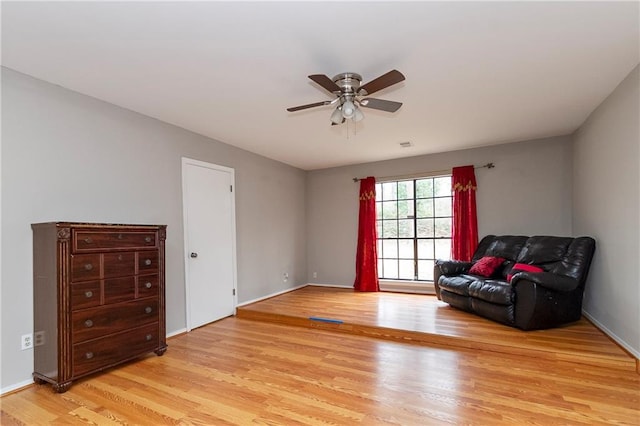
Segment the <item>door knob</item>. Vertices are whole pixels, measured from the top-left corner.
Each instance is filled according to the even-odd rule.
[[[194,252],[191,252],[190,257],[193,258],[197,258],[198,254]]]

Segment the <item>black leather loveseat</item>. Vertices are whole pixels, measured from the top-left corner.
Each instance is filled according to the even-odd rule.
[[[481,240],[471,262],[437,260],[435,265],[434,278],[437,297],[452,306],[504,324],[526,330],[550,328],[580,319],[584,286],[595,248],[595,242],[591,237],[511,236],[500,236],[488,235]],[[537,267],[541,272],[523,271]]]

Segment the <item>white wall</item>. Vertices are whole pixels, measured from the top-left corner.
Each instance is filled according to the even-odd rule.
[[[594,236],[597,242],[595,256],[585,290],[584,310],[586,314],[620,343],[640,358],[640,285],[638,270],[640,255],[640,124],[640,100],[639,69],[637,66],[616,89],[590,116],[573,137],[574,175],[573,204],[573,229],[575,234],[586,234]]]
[[[167,224],[166,260],[167,329],[169,333],[184,329],[185,317],[181,176],[181,160],[183,156],[234,168],[236,172],[236,205],[238,277],[238,302],[242,302],[306,283],[305,230],[305,172],[92,98],[87,97],[2,67],[2,157],[1,176],[2,192],[1,349],[1,372],[0,389],[4,391],[29,381],[33,366],[32,350],[20,351],[20,335],[32,332],[32,245],[30,223],[65,220],[70,221]],[[283,272],[289,272],[289,282],[283,283]]]
[[[475,170],[478,186],[477,201],[479,233],[481,237],[490,234],[551,235],[571,235],[571,178],[572,174],[571,145],[569,136],[544,139],[393,160],[320,170],[309,172],[307,183],[307,251],[308,281],[316,283],[339,285],[351,287],[355,276],[355,258],[357,239],[358,201],[359,184],[353,182],[351,178],[371,176],[384,177],[443,170],[469,164],[482,165],[492,161],[496,168]],[[313,272],[317,272],[317,278],[313,278]]]

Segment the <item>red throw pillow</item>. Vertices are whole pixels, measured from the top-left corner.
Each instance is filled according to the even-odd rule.
[[[493,275],[496,270],[505,260],[504,258],[490,256],[486,256],[478,260],[470,269],[468,273],[485,277],[489,277]]]
[[[545,271],[541,268],[533,265],[520,263],[516,263],[513,267],[511,271],[507,276],[507,281],[510,282],[515,274],[519,272],[531,272],[536,273]]]

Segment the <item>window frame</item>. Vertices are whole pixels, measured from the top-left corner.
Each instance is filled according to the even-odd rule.
[[[451,233],[453,217],[453,193],[451,189],[451,182],[452,176],[450,172],[440,172],[436,174],[384,179],[376,182],[376,225],[378,232],[377,238],[379,279],[387,281],[413,282],[420,283],[433,283],[433,265],[436,259],[450,258],[451,248]],[[422,180],[431,180],[431,195],[418,197],[418,183]],[[418,237],[420,221],[426,219],[432,222],[432,232],[427,236]],[[420,216],[418,212],[420,200],[431,200],[431,215]],[[411,220],[411,229],[413,236],[409,237],[400,235],[400,220]],[[413,262],[413,278],[403,277],[401,271],[401,263],[408,261]],[[412,258],[403,257],[400,248],[400,242],[410,240],[413,253]],[[439,214],[436,208],[436,200],[448,199],[449,203],[448,214]],[[444,226],[449,228],[448,235],[443,236],[438,234],[436,223],[438,219],[444,219],[449,222]],[[392,237],[384,237],[385,222],[395,222],[396,235]],[[399,203],[411,200],[412,205],[405,217],[399,217]],[[404,182],[411,182],[412,193],[403,198],[399,193],[399,187]],[[420,241],[425,241],[431,244],[430,252],[433,257],[421,257]],[[446,194],[437,191],[436,182],[438,178],[448,178],[448,182]],[[385,259],[395,263],[396,273],[390,277],[385,273]],[[385,184],[395,183],[394,198],[385,197],[383,192]],[[395,205],[395,217],[384,217],[387,212],[382,209],[391,202]],[[395,250],[391,256],[385,256],[386,241],[395,241]],[[443,257],[442,247],[437,248],[437,242],[448,240],[447,254]],[[423,266],[429,271],[421,274],[421,261]]]

